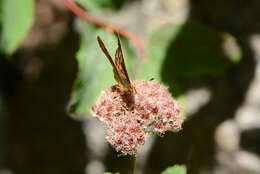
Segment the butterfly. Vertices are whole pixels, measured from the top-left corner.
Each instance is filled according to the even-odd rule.
[[[103,52],[108,59],[111,64],[113,68],[114,77],[118,84],[117,83],[117,88],[118,88],[121,95],[126,95],[124,94],[131,95],[132,95],[134,91],[134,89],[125,66],[124,58],[120,40],[118,35],[117,34],[118,47],[116,50],[115,57],[114,61],[113,59],[109,53],[104,43],[99,36],[97,36],[97,40],[100,47]]]

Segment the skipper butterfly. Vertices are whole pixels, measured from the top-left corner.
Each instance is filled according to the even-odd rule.
[[[121,42],[118,35],[117,34],[118,47],[115,54],[115,58],[113,61],[113,59],[105,46],[104,42],[103,42],[99,36],[97,36],[97,40],[99,44],[99,45],[106,57],[107,57],[113,68],[114,77],[118,84],[117,85],[121,95],[128,94],[132,95],[134,90],[125,65],[123,53],[122,51]]]

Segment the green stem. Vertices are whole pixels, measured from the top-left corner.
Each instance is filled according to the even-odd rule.
[[[136,162],[136,156],[132,156],[131,159],[131,165],[130,174],[135,174]]]

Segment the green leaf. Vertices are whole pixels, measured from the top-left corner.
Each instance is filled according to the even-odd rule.
[[[152,74],[149,72],[153,72],[153,76],[161,78],[162,72],[165,68],[172,74],[175,76],[182,76],[186,77],[197,76],[205,74],[213,75],[217,75],[221,73],[225,70],[227,64],[223,61],[224,55],[220,55],[220,48],[222,39],[219,34],[210,29],[203,25],[193,22],[188,22],[185,24],[176,26],[169,24],[162,27],[153,33],[150,37],[148,41],[148,48],[149,56],[144,64],[141,69],[142,70],[139,74],[139,77],[146,77],[147,79],[147,74]],[[231,59],[233,58],[227,57]]]
[[[174,166],[168,168],[161,173],[162,174],[186,174],[186,168],[183,166],[178,165],[174,165]]]
[[[3,0],[1,8],[2,34],[1,46],[1,50],[8,54],[12,53],[19,45],[29,31],[33,23],[34,19],[34,1],[32,0]]]
[[[114,174],[109,172],[108,172],[104,172],[103,174]],[[114,173],[115,174],[121,174],[117,172],[118,173]]]
[[[182,27],[179,27],[173,28],[172,25],[167,25],[152,33],[148,40],[146,49],[148,53],[148,56],[141,65],[140,69],[137,74],[137,79],[147,79],[154,78],[160,81],[162,80],[161,78],[161,74],[163,63],[165,59],[167,48],[173,38],[177,36],[181,28]]]
[[[0,32],[1,30],[2,23],[3,9],[3,0],[0,0]]]
[[[223,40],[224,44],[223,45],[223,49],[225,50],[225,54],[227,55],[231,62],[236,63],[237,63],[241,60],[242,54],[242,52],[238,45],[237,41],[236,40],[232,35],[228,33],[224,33],[223,36]]]
[[[104,8],[116,9],[120,7],[124,2],[124,0],[119,0],[121,1],[115,0],[78,0],[76,1],[82,5],[82,6],[88,10],[93,11],[98,11]]]
[[[182,88],[179,84],[177,79],[204,76],[217,76],[221,75],[234,63],[234,59],[239,60],[240,53],[233,50],[231,54],[225,54],[225,50],[222,48],[223,38],[220,33],[218,33],[202,24],[191,21],[181,25],[177,25],[167,24],[152,33],[147,42],[147,51],[149,54],[147,58],[140,66],[140,70],[137,74],[137,78],[144,79],[154,78],[166,84],[170,87],[170,91],[176,96],[180,96],[182,93]]]
[[[116,83],[112,71],[112,67],[100,48],[97,42],[96,38],[98,35],[101,37],[110,53],[112,57],[113,56],[117,47],[117,40],[114,34],[103,29],[97,29],[91,25],[84,24],[82,28],[80,48],[76,55],[77,57],[79,70],[77,79],[76,80],[74,88],[72,92],[71,99],[70,104],[71,102],[70,112],[71,112],[77,115],[84,115],[89,113],[91,105],[92,105],[101,91],[107,88]],[[130,61],[128,58],[129,53],[124,49],[124,45],[123,49],[127,68],[129,69]]]

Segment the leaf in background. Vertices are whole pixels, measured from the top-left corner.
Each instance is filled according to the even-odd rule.
[[[186,168],[184,166],[176,165],[175,166],[167,168],[166,170],[161,173],[162,174],[186,174]]]
[[[3,9],[3,0],[0,0],[0,31],[2,31],[2,23]]]
[[[173,39],[178,36],[182,28],[181,26],[177,26],[173,27],[173,25],[165,25],[157,31],[151,34],[146,44],[147,46],[146,50],[148,50],[148,56],[141,65],[137,74],[137,79],[148,79],[153,78],[166,84],[170,87],[172,94],[175,95],[177,90],[179,92],[178,85],[173,79],[171,83],[167,83],[167,81],[163,81],[162,75],[163,67],[166,58],[167,50]],[[183,102],[183,100],[182,96],[177,96],[179,101]]]
[[[175,79],[182,78],[198,77],[204,75],[217,76],[222,74],[233,63],[234,55],[240,55],[232,52],[232,56],[225,54],[225,50],[222,48],[223,38],[220,34],[201,24],[194,22],[188,22],[182,25],[177,25],[167,24],[151,34],[147,44],[147,48],[149,55],[145,62],[140,66],[140,70],[137,75],[138,78],[143,78],[148,79],[152,77],[165,83],[170,86],[171,92],[177,91],[181,91],[178,83]],[[177,92],[179,96],[182,92]]]
[[[29,30],[33,23],[34,17],[34,1],[32,0],[2,0],[1,12],[2,30],[1,50],[8,54],[12,53],[19,45],[29,31]]]
[[[142,67],[139,73],[139,77],[144,77],[148,74],[153,71],[155,75],[160,77],[161,69],[167,68],[175,76],[196,76],[204,74],[208,74],[215,75],[221,73],[225,69],[226,65],[224,59],[224,55],[221,54],[221,38],[219,34],[210,29],[203,25],[193,22],[188,22],[185,24],[176,26],[169,24],[162,27],[153,33],[151,35],[148,41],[148,47],[149,57]],[[228,61],[232,59],[231,57],[227,57]],[[146,71],[150,71],[149,73]]]
[[[82,5],[82,6],[88,10],[93,11],[97,11],[102,9],[103,8],[117,9],[118,8],[124,3],[124,0],[119,0],[121,1],[115,0],[78,0],[76,1]]]
[[[228,33],[221,34],[223,35],[223,48],[225,52],[225,53],[228,57],[233,63],[237,63],[241,60],[242,54],[242,52],[236,40],[232,35]]]
[[[91,106],[101,91],[107,88],[116,83],[112,71],[112,67],[107,59],[98,45],[96,38],[98,34],[105,43],[111,55],[114,56],[117,45],[117,39],[114,34],[103,29],[96,29],[94,26],[81,23],[85,26],[82,26],[81,39],[80,48],[77,53],[78,67],[78,74],[72,94],[70,104],[71,102],[70,112],[74,113],[77,115],[88,114]],[[128,52],[123,45],[123,50],[126,63],[128,70],[131,63],[128,57]]]
[[[179,27],[173,28],[172,25],[166,25],[151,35],[147,43],[146,42],[147,47],[146,49],[149,55],[148,56],[141,65],[139,70],[137,74],[137,79],[147,79],[154,78],[160,81],[162,80],[161,77],[162,66],[165,59],[166,53],[168,46],[174,37],[176,37],[181,27]],[[163,32],[159,31],[163,30]]]
[[[108,172],[104,172],[103,174],[114,174],[109,172]],[[119,173],[114,173],[115,174],[121,174]]]

